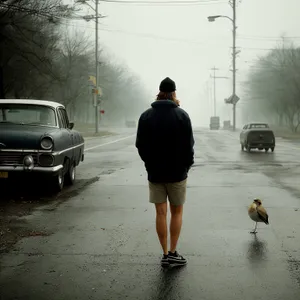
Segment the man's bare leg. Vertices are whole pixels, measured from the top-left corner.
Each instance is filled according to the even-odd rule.
[[[170,250],[173,254],[176,250],[177,244],[180,234],[182,225],[182,223],[183,205],[175,206],[170,204],[171,217],[170,228]]]
[[[157,204],[155,204],[156,210],[156,229],[161,246],[162,246],[163,252],[166,256],[168,253],[168,247],[167,238],[168,234],[167,221],[167,202],[163,203]]]

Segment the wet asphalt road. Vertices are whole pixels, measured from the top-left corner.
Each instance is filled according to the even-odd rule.
[[[155,230],[155,216],[153,207],[148,201],[146,174],[134,146],[134,132],[124,133],[120,136],[107,137],[102,139],[87,139],[86,161],[78,168],[78,180],[90,180],[95,177],[94,183],[74,194],[66,201],[62,201],[42,207],[26,219],[40,229],[46,231],[47,235],[27,238],[20,241],[10,253],[1,255],[0,299],[62,299],[66,300],[83,299],[227,299],[245,299],[300,300],[300,189],[299,185],[300,153],[297,144],[279,140],[274,153],[255,152],[251,153],[241,152],[236,134],[222,131],[195,130],[196,150],[195,164],[190,173],[182,232],[178,249],[188,260],[188,265],[182,269],[162,270],[159,264],[161,252]],[[261,198],[270,216],[270,225],[259,224],[257,238],[248,233],[254,225],[247,215],[247,207],[255,197]]]

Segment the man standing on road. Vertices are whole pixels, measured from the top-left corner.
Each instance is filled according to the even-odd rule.
[[[161,260],[161,266],[178,265],[185,265],[187,262],[185,258],[176,251],[177,244],[181,230],[182,222],[183,205],[186,199],[186,188],[188,173],[194,162],[194,140],[191,122],[189,116],[183,109],[179,108],[179,102],[176,98],[176,86],[174,81],[167,77],[161,83],[159,88],[160,90],[156,101],[151,104],[152,107],[147,110],[140,116],[137,133],[136,144],[139,154],[145,165],[148,174],[149,190],[149,201],[155,204],[156,210],[156,228],[160,243],[163,250],[163,256]],[[168,234],[167,221],[167,198],[169,199],[171,215],[170,230],[170,251],[168,251],[167,238]]]

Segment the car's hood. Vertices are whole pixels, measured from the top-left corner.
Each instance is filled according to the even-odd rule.
[[[51,135],[56,129],[47,127],[35,126],[24,125],[8,124],[0,124],[0,149],[40,149],[40,140],[43,135],[47,134]]]

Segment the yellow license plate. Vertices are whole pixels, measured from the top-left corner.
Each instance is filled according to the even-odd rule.
[[[0,178],[8,178],[8,172],[0,172]]]

